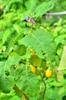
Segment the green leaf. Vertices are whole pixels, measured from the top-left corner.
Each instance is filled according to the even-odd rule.
[[[17,63],[19,62],[21,58],[18,54],[14,53],[12,53],[8,58],[5,63],[4,67],[4,71],[5,70],[11,71],[10,70],[11,65],[19,64]]]
[[[19,97],[13,93],[8,93],[10,94],[1,94],[0,99],[1,100],[20,100],[20,97]]]
[[[51,1],[47,2],[44,2],[37,6],[37,9],[36,7],[34,14],[35,12],[35,17],[40,17],[44,14],[48,12],[46,11],[50,11],[53,7],[54,5],[55,4]]]
[[[14,24],[14,28],[16,31],[18,35],[22,34],[23,32],[22,28],[18,25],[16,24]]]
[[[0,75],[3,75],[3,71],[5,62],[4,61],[0,61]]]
[[[1,76],[0,77],[0,90],[5,93],[9,93],[11,89],[9,82],[7,79]]]
[[[44,31],[46,30],[40,29],[35,30],[33,33],[30,33],[23,38],[24,39],[19,40],[19,44],[23,44],[27,46],[27,47],[31,46],[29,47],[33,48],[37,53],[39,57],[41,55],[42,57],[42,53],[46,53],[51,60],[52,58],[55,54],[55,43],[53,42],[53,38],[51,34],[51,33]]]
[[[2,40],[3,44],[6,42],[10,35],[11,35],[12,31],[11,29],[7,29],[3,34]]]
[[[16,95],[12,97],[8,100],[21,100],[19,99],[21,98]]]
[[[34,8],[35,8],[38,1],[38,0],[33,1],[35,0],[29,0],[25,2],[25,4],[27,8],[27,10],[30,10],[32,12]]]
[[[24,45],[20,45],[15,49],[17,50],[15,50],[18,55],[22,56],[26,54],[26,47]]]
[[[64,35],[57,36],[56,40],[55,38],[56,45],[60,44],[61,42],[62,44],[66,42],[66,34],[62,34]]]
[[[61,100],[61,98],[58,92],[58,89],[57,88],[51,89],[53,88],[49,88],[46,90],[45,99],[48,100]],[[48,96],[48,94],[49,94],[49,95]]]

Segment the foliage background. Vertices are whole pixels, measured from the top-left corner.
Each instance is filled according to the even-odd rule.
[[[57,68],[59,67],[61,58],[63,54],[63,52],[65,56],[65,52],[62,51],[65,49],[63,49],[66,44],[66,15],[60,16],[61,15],[55,16],[49,15],[46,13],[54,12],[58,12],[65,11],[66,9],[66,1],[60,0],[35,0],[0,0],[0,100],[20,100],[20,99],[24,100],[28,100],[24,95],[24,91],[29,98],[29,100],[43,100],[43,98],[42,94],[44,94],[45,85],[46,83],[46,89],[44,97],[45,100],[65,100],[66,98],[66,73],[65,68],[66,66],[62,66],[63,70],[62,68],[63,77],[59,82],[57,78],[58,73]],[[53,71],[53,73],[52,77],[48,78],[44,75],[44,71],[49,68]],[[33,66],[37,67],[36,69],[36,73],[32,73],[29,64],[33,64]],[[43,84],[42,79],[43,76],[44,78],[45,84]],[[32,55],[33,53],[36,55],[34,59]],[[63,59],[63,64],[64,65],[65,65],[64,62],[65,63]],[[17,86],[16,88],[15,90],[15,85]],[[64,59],[66,59],[65,57],[64,55]]]

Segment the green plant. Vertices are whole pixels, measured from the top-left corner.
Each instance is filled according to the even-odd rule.
[[[58,10],[60,12],[65,11],[66,7],[65,5],[66,1],[56,0],[55,1],[53,0],[27,0],[0,0],[0,100],[21,100],[19,99],[26,100],[64,100],[64,99],[66,96],[66,76],[65,78],[66,72],[66,68],[65,70],[66,65],[65,61],[66,57],[61,55],[65,55],[65,53],[66,49],[64,49],[66,44],[66,16],[60,16],[64,14],[62,12],[59,16]],[[53,71],[48,74],[44,73],[48,70],[46,69],[50,69]],[[57,12],[57,14],[55,13],[52,12]],[[61,74],[58,73],[61,72]],[[49,75],[48,77],[46,76]],[[61,78],[58,77],[60,76]]]

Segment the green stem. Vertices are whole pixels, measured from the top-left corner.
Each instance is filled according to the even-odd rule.
[[[40,100],[40,95],[41,95],[43,99],[41,100],[45,100],[45,96],[46,88],[46,84],[44,80],[43,79],[42,77],[42,81],[44,85],[44,89],[43,92],[41,87],[40,90],[38,97],[38,100]]]
[[[13,88],[17,94],[18,94],[21,98],[23,94],[24,95],[26,99],[27,100],[29,100],[29,98],[25,92],[20,89],[19,88],[16,84],[15,84]]]
[[[44,84],[45,88],[44,89],[43,96],[43,100],[45,100],[45,96],[46,90],[46,84],[44,80],[42,80]]]

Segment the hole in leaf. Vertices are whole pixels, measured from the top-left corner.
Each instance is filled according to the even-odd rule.
[[[5,71],[5,75],[8,76],[10,75],[9,71]]]
[[[61,98],[63,99],[61,100],[66,100],[66,96],[65,96]]]

